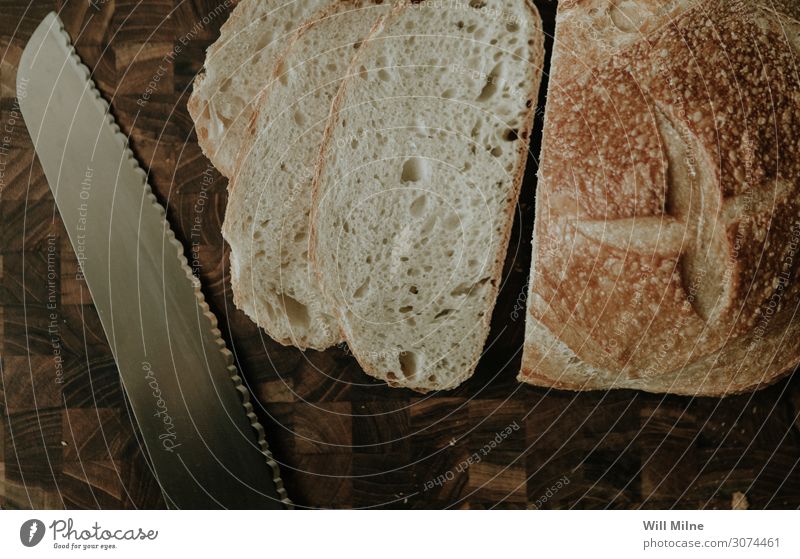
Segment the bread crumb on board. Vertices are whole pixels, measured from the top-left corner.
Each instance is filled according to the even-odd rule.
[[[748,510],[749,506],[749,503],[746,495],[740,492],[733,492],[731,500],[731,510]]]

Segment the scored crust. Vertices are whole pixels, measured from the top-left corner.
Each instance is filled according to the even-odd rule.
[[[774,12],[751,1],[662,2],[660,8],[648,3],[649,18],[635,18],[637,3],[627,2],[631,32],[620,28],[616,4],[599,0],[567,3],[560,9],[538,191],[525,352],[520,380],[546,386],[585,389],[628,388],[696,395],[724,395],[769,384],[800,362],[797,309],[800,302],[800,91],[796,62],[799,44],[784,32],[788,25],[797,29],[798,6],[784,3]],[[586,55],[590,36],[619,48]]]

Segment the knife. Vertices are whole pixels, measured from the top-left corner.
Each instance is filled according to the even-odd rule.
[[[107,337],[156,478],[169,508],[188,509],[235,508],[239,509],[291,507],[275,462],[235,365],[187,261],[167,221],[165,210],[157,201],[122,132],[92,80],[89,69],[82,64],[58,15],[51,11],[36,29],[22,54],[17,75],[18,100],[25,121]]]

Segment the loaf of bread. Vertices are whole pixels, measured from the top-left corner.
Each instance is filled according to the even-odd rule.
[[[591,0],[560,3],[540,167],[524,355],[520,380],[543,386],[578,390],[624,388],[692,395],[722,395],[749,390],[773,382],[800,362],[800,148],[800,83],[797,60],[800,53],[800,5],[795,1],[627,1]]]
[[[322,9],[300,30],[280,57],[262,97],[256,104],[256,113],[246,133],[232,179],[223,233],[231,248],[231,281],[235,304],[278,342],[303,348],[324,349],[341,341],[336,314],[319,291],[315,275],[309,271],[308,248],[312,180],[332,102],[360,44],[388,9],[389,4],[374,0],[342,0]]]
[[[238,152],[253,114],[254,101],[269,82],[278,57],[297,30],[310,16],[323,7],[330,4],[332,0],[240,0],[221,29],[220,36],[207,50],[203,71],[196,76],[188,103],[188,109],[194,122],[200,147],[217,169],[228,177],[232,176]]]
[[[454,388],[472,374],[487,337],[526,158],[543,61],[543,35],[537,10],[526,0],[432,1],[399,4],[357,52],[350,74],[339,90],[318,162],[312,215],[311,258],[323,292],[337,315],[350,349],[366,372],[393,385],[421,391]]]

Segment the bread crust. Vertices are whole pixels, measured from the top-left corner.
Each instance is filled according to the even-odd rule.
[[[800,363],[796,310],[800,304],[800,101],[798,73],[789,71],[799,50],[782,36],[779,15],[752,2],[688,1],[644,24],[641,37],[616,41],[624,47],[604,58],[595,54],[591,68],[576,71],[566,41],[580,36],[589,15],[585,5],[606,5],[593,18],[611,17],[607,1],[572,2],[560,8],[557,36],[562,51],[556,53],[542,152],[525,352],[520,380],[533,384],[572,389],[634,388],[656,392],[717,396],[741,392],[770,384]]]

